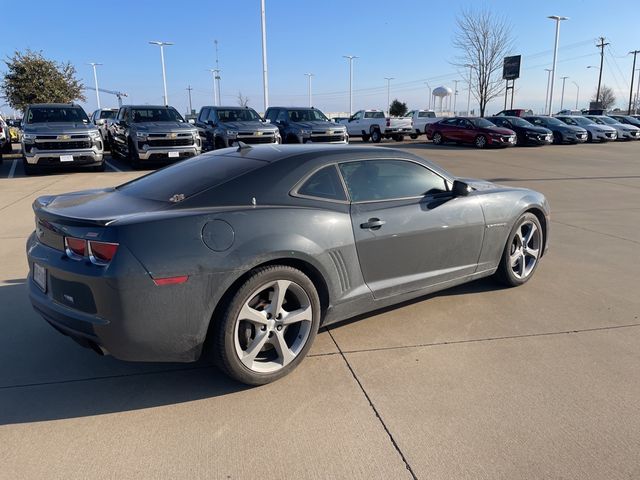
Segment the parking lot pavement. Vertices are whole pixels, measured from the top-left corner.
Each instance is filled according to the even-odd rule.
[[[416,141],[383,143],[380,148],[397,147],[430,158],[459,176],[482,178],[543,191],[552,207],[551,248],[533,279],[524,287],[503,290],[489,278],[330,327],[319,335],[311,354],[292,375],[274,384],[251,389],[227,380],[204,360],[194,364],[131,364],[97,356],[56,333],[31,309],[24,289],[27,273],[23,244],[33,228],[32,201],[38,195],[118,184],[141,174],[114,159],[105,173],[67,172],[25,178],[19,164],[8,179],[11,165],[6,159],[0,173],[0,478],[252,478],[265,474],[272,478],[602,478],[640,478],[640,400],[639,368],[640,302],[636,269],[640,210],[640,143],[489,150],[430,145]]]

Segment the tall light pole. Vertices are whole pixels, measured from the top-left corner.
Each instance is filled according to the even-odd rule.
[[[390,82],[395,78],[393,77],[385,77],[385,79],[387,82],[387,112],[391,117],[390,110]]]
[[[431,110],[432,93],[432,89],[428,82],[424,82],[425,85],[427,85],[429,93],[428,100],[428,110]]]
[[[165,62],[164,57],[164,46],[170,46],[174,44],[172,42],[154,41],[150,41],[149,43],[160,47],[161,60],[162,70],[163,83],[164,99],[164,105],[168,105],[167,85],[166,82]]]
[[[560,110],[564,109],[563,108],[563,104],[565,88],[565,83],[567,78],[569,78],[568,76],[564,76],[560,78],[562,79],[562,84],[561,101]]]
[[[97,104],[97,108],[100,109],[101,107],[99,92],[97,74],[96,67],[104,64],[93,62],[91,62],[87,64],[92,66],[94,78],[96,95]]]
[[[467,109],[467,115],[470,116],[470,101],[471,97],[472,79],[472,70],[473,72],[474,65],[470,64],[465,64],[464,66],[469,68],[469,77],[468,88]]]
[[[349,60],[349,115],[352,115],[353,107],[353,94],[352,96],[353,90],[353,60],[359,58],[359,57],[352,55],[347,55],[342,57]]]
[[[456,114],[456,109],[457,97],[458,93],[457,86],[459,82],[459,80],[454,80],[454,96],[453,107],[453,111],[454,117]]]
[[[219,72],[218,69],[208,69],[212,74],[213,84],[214,104],[215,106],[219,106],[218,94],[216,78],[217,78]]]
[[[315,75],[312,73],[306,73],[303,75],[307,76],[308,84],[308,97],[309,107],[313,107],[312,100],[312,88],[311,90],[312,77]]]
[[[550,81],[552,69],[546,69],[544,70],[548,73],[547,90],[546,88],[545,102],[544,113],[547,113],[548,102],[549,98],[549,93]]]
[[[193,111],[192,106],[192,100],[191,91],[194,89],[189,85],[186,89],[188,92],[189,110],[189,115],[191,115]]]
[[[220,74],[221,70],[219,69],[218,50],[218,41],[214,39],[215,51],[215,58],[216,66],[214,76],[214,88],[216,89],[218,102],[216,103],[217,107],[221,105],[220,78],[221,80]]]
[[[261,0],[261,18],[262,40],[262,50],[263,72],[263,89],[264,109],[265,113],[269,105],[268,90],[268,77],[267,58],[266,35],[266,29],[265,6],[265,0]]]
[[[553,20],[556,22],[556,28],[554,49],[552,69],[551,76],[550,89],[548,110],[548,114],[551,115],[552,108],[553,102],[553,97],[555,78],[555,74],[557,62],[557,56],[559,39],[560,27],[560,22],[564,20],[568,20],[568,17],[554,15],[546,17]]]
[[[577,90],[576,97],[575,110],[578,110],[580,88],[578,83],[574,81],[571,82],[576,86]]]

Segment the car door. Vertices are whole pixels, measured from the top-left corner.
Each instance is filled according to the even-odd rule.
[[[448,181],[422,164],[410,160],[384,159],[356,160],[338,164],[349,193],[351,204],[351,217],[358,256],[364,279],[377,299],[425,288],[473,274],[476,270],[484,233],[484,218],[479,199],[472,194],[465,197],[452,197]]]
[[[460,118],[457,122],[458,141],[465,143],[473,143],[475,139],[476,133],[475,129],[471,121],[467,119]]]
[[[460,134],[459,133],[459,128],[457,124],[457,119],[453,118],[451,119],[447,119],[440,122],[440,129],[442,134],[446,140],[455,141],[459,141]]]
[[[359,111],[352,115],[347,123],[347,130],[349,135],[357,136],[361,135],[362,131],[362,123],[363,111]]]
[[[117,146],[121,150],[123,150],[127,144],[127,138],[126,138],[128,127],[128,108],[121,108],[119,112],[116,120],[113,124],[113,138]]]

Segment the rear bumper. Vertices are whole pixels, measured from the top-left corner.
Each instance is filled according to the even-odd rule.
[[[412,134],[415,130],[411,127],[400,127],[396,128],[386,128],[384,132],[385,135],[402,134]]]

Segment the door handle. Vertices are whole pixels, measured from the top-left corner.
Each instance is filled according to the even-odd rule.
[[[363,223],[360,224],[360,228],[364,229],[368,229],[377,230],[381,228],[381,226],[385,224],[386,222],[377,218],[370,218],[367,222]]]

